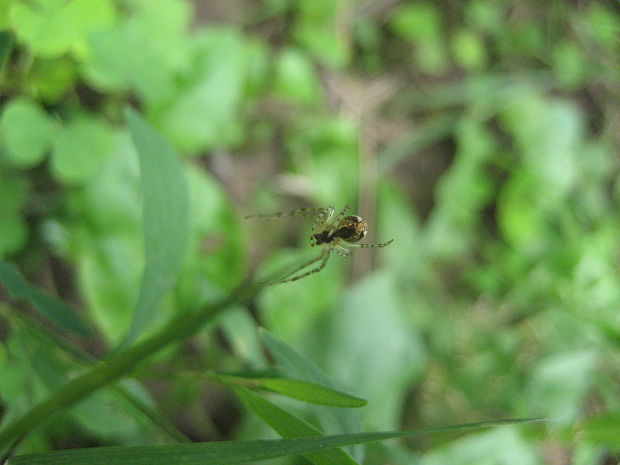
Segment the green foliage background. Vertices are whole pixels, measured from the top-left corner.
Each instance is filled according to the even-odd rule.
[[[0,430],[84,370],[84,352],[100,359],[122,343],[131,325],[132,337],[155,330],[228,294],[250,273],[262,274],[309,258],[309,225],[295,218],[271,222],[243,221],[243,215],[313,206],[350,205],[370,223],[369,241],[395,240],[383,250],[358,250],[352,261],[334,257],[323,272],[293,283],[267,288],[179,344],[171,344],[120,390],[103,388],[20,442],[16,454],[72,447],[167,443],[172,429],[195,441],[277,437],[241,405],[227,388],[195,374],[207,370],[263,370],[270,366],[256,331],[262,325],[323,369],[337,388],[369,400],[358,412],[362,430],[409,429],[498,418],[538,416],[553,420],[545,429],[506,428],[458,435],[417,437],[406,443],[375,444],[351,453],[365,464],[612,464],[620,455],[620,337],[619,214],[620,8],[617,2],[503,1],[223,0],[0,0],[0,258],[15,263],[29,281],[62,298],[48,320],[4,292],[0,310]],[[157,165],[147,194],[147,174],[129,134],[123,110],[130,103],[178,150],[187,189],[163,196],[156,209],[143,213],[142,196],[159,195]],[[321,418],[325,432],[344,431],[324,406],[309,409],[288,399],[279,405],[306,418]],[[159,235],[178,237],[178,244],[151,256]],[[166,427],[137,407],[136,399],[160,412]],[[327,385],[331,382],[292,371],[288,376]],[[189,211],[176,211],[176,197],[189,201]],[[174,173],[176,161],[165,158],[159,164]],[[80,320],[74,319],[65,301],[78,308]],[[147,309],[162,297],[154,313]]]

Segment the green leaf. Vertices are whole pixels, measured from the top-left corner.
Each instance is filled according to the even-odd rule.
[[[150,108],[170,103],[176,96],[180,83],[186,81],[180,74],[194,69],[195,62],[192,62],[190,43],[187,31],[192,11],[190,5],[186,2],[175,0],[152,0],[147,2],[132,2],[131,7],[127,8],[119,22],[113,27],[98,31],[90,36],[89,43],[92,49],[82,69],[84,77],[92,86],[106,93],[114,93],[132,90]]]
[[[299,400],[316,404],[348,408],[357,407],[361,407],[367,404],[366,400],[314,383],[297,380],[281,378],[263,378],[258,380],[262,387]]]
[[[390,20],[390,25],[394,32],[402,38],[413,42],[420,39],[436,39],[441,33],[442,25],[441,14],[435,5],[425,2],[421,2],[414,4],[404,4],[395,10]]]
[[[237,31],[222,29],[199,35],[195,40],[194,73],[186,78],[189,81],[169,107],[162,112],[160,121],[162,129],[181,150],[191,152],[218,147],[227,146],[239,140],[241,132],[239,113],[243,97],[246,68],[246,51],[244,38]]]
[[[332,316],[329,328],[320,344],[326,347],[325,362],[326,370],[331,373],[338,373],[343,383],[348,386],[356,386],[356,394],[368,399],[369,403],[362,412],[364,424],[371,425],[375,428],[389,428],[399,422],[402,404],[414,380],[422,374],[426,363],[426,350],[418,329],[406,319],[407,311],[411,306],[399,292],[396,282],[389,271],[368,275],[349,288],[345,294],[343,302]],[[356,358],[364,363],[351,363],[350,354],[356,354]]]
[[[13,38],[12,34],[8,31],[0,31],[0,72],[4,65],[10,54],[13,47]]]
[[[114,148],[114,134],[111,128],[102,121],[95,118],[81,117],[63,126],[55,142],[52,157],[52,173],[61,181],[68,184],[79,184],[87,182],[97,174],[108,156],[110,156]]]
[[[239,387],[232,387],[235,392],[245,404],[279,434],[283,437],[290,438],[312,436],[320,436],[324,434],[321,431],[312,425],[272,403],[263,397],[247,389]],[[306,457],[317,465],[353,465],[358,463],[343,449],[333,449],[324,451],[305,454]]]
[[[70,463],[74,465],[168,465],[172,463],[182,463],[186,465],[225,465],[242,464],[259,460],[292,455],[309,454],[320,450],[324,453],[333,448],[408,436],[449,431],[461,431],[530,422],[541,421],[536,419],[510,419],[494,421],[455,425],[446,427],[432,428],[408,431],[393,431],[284,439],[211,442],[169,445],[97,447],[18,456],[10,458],[9,465],[64,465]]]
[[[13,298],[29,300],[42,314],[53,321],[62,329],[83,336],[87,337],[91,335],[91,331],[78,314],[73,308],[63,301],[29,284],[14,265],[8,262],[0,261],[0,281],[7,289]]]
[[[53,120],[37,103],[26,97],[12,99],[6,106],[0,121],[0,137],[6,149],[6,156],[14,165],[23,168],[30,168],[41,162],[52,143],[56,128]]]
[[[71,51],[83,57],[88,49],[87,40],[92,32],[105,28],[113,24],[115,17],[115,9],[113,3],[109,0],[75,0],[68,2],[61,0],[49,0],[45,2],[37,2],[31,6],[22,2],[15,4],[11,10],[11,19],[20,40],[26,43],[35,55],[47,58],[54,58]]]
[[[597,356],[594,351],[586,349],[553,355],[540,361],[532,372],[529,388],[529,400],[528,404],[533,410],[543,413],[553,419],[566,425],[572,424],[581,411],[581,406],[590,387],[594,382],[594,374],[597,361]]]
[[[146,264],[141,287],[140,295],[126,342],[131,343],[152,322],[159,303],[174,285],[184,259],[189,231],[189,206],[188,191],[183,166],[171,144],[142,119],[138,113],[129,108],[125,113],[139,157],[143,190],[143,215]]]
[[[172,319],[162,328],[128,348],[116,351],[103,362],[96,365],[83,374],[74,378],[52,394],[49,398],[35,405],[24,414],[13,421],[7,421],[5,426],[0,430],[0,454],[4,453],[16,441],[31,432],[35,427],[59,414],[101,388],[119,379],[134,370],[136,366],[167,346],[180,342],[196,332],[206,324],[231,307],[244,304],[255,297],[264,287],[283,271],[258,282],[245,283],[234,292],[225,297],[194,312],[187,312]]]
[[[215,378],[232,386],[239,385],[270,390],[289,397],[311,403],[336,407],[349,408],[361,407],[367,404],[367,401],[336,390],[321,385],[316,383],[286,378],[271,378],[234,376],[217,374]]]
[[[284,370],[288,376],[334,388],[339,388],[334,381],[310,360],[266,330],[262,330],[260,334],[263,342],[273,357]],[[321,419],[321,424],[327,432],[357,433],[361,429],[356,412],[346,409],[335,409],[322,409],[316,412],[317,417]],[[362,452],[359,447],[352,447],[351,452],[354,457],[361,458]]]
[[[454,57],[458,64],[467,70],[473,71],[481,69],[486,65],[487,59],[485,45],[482,39],[475,33],[470,30],[462,29],[454,34],[452,41],[452,46]]]
[[[276,65],[276,70],[273,87],[277,96],[292,102],[311,104],[317,101],[320,95],[319,87],[319,81],[313,66],[307,55],[296,49],[288,48],[280,52]]]

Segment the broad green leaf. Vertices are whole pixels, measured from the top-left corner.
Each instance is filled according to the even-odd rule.
[[[369,404],[360,412],[364,424],[377,428],[389,428],[399,422],[401,407],[414,379],[421,375],[425,365],[426,351],[417,328],[408,322],[406,310],[411,306],[404,301],[391,274],[387,271],[369,275],[347,290],[342,303],[332,317],[326,335],[320,342],[325,348],[326,370],[330,373],[338,373],[340,381],[347,386],[355,386],[357,395],[368,400]],[[364,363],[351,363],[350,354],[356,354],[356,358]]]
[[[10,15],[9,15],[11,4],[11,0],[2,0],[0,3],[0,30],[6,30],[11,28]]]
[[[114,133],[110,127],[104,122],[92,117],[80,117],[62,127],[55,142],[51,162],[51,169],[56,178],[67,184],[82,184],[93,178],[98,172],[107,158],[112,154],[115,143]]]
[[[364,400],[334,389],[329,388],[319,384],[306,381],[284,378],[244,377],[240,376],[222,375],[217,374],[214,378],[233,386],[238,385],[254,388],[260,388],[276,392],[280,394],[306,402],[315,404],[346,408],[362,407],[368,403]]]
[[[560,423],[566,425],[571,424],[579,414],[589,388],[594,381],[594,373],[597,358],[596,353],[591,350],[581,350],[555,355],[542,360],[533,370],[528,391],[528,404],[532,410],[539,412]]]
[[[319,436],[323,435],[322,431],[298,417],[277,406],[263,397],[249,390],[239,387],[234,387],[233,390],[247,406],[280,435],[285,438],[290,438],[312,436]],[[349,454],[342,449],[334,449],[318,452],[309,453],[304,456],[317,465],[353,465],[357,463]]]
[[[169,142],[158,133],[133,110],[128,108],[126,115],[134,143],[138,152],[143,190],[143,221],[146,263],[139,298],[132,323],[127,338],[127,344],[135,340],[152,321],[162,298],[170,291],[175,283],[185,256],[189,232],[189,203],[187,186],[183,166],[176,152]]]
[[[22,2],[15,4],[11,10],[11,20],[20,41],[25,42],[34,54],[46,58],[54,58],[71,51],[83,57],[88,51],[87,39],[92,32],[105,28],[113,24],[115,20],[115,6],[110,0],[50,0],[45,2],[38,2],[32,5]]]
[[[29,300],[41,313],[54,322],[62,329],[87,337],[91,334],[91,331],[74,309],[69,305],[63,301],[29,284],[14,265],[8,262],[0,261],[0,281],[7,289],[13,298]]]
[[[246,51],[244,39],[237,31],[226,29],[219,30],[215,29],[197,36],[194,41],[195,50],[193,58],[195,65],[192,75],[187,77],[187,83],[169,106],[158,115],[161,128],[179,148],[185,151],[195,153],[202,150],[231,145],[239,140],[242,129],[239,116],[244,90],[246,68]]]
[[[538,421],[534,419],[511,419],[408,431],[401,431],[366,433],[285,439],[213,442],[169,445],[97,447],[18,456],[10,458],[8,465],[108,465],[169,465],[173,463],[188,465],[227,465],[242,464],[272,458],[292,455],[309,454],[350,445],[423,434],[453,431],[461,431]]]
[[[273,88],[274,93],[279,97],[288,101],[299,103],[312,104],[317,102],[319,97],[319,81],[312,63],[305,54],[295,49],[290,48],[282,50],[277,58]]]
[[[118,141],[115,154],[107,159],[95,177],[80,189],[69,190],[68,213],[72,218],[79,218],[80,222],[72,221],[62,223],[58,226],[64,230],[54,245],[65,250],[76,263],[81,294],[86,301],[89,314],[110,344],[115,345],[121,341],[131,323],[132,314],[139,296],[140,284],[145,263],[142,218],[142,204],[138,155],[128,133],[123,133]],[[161,322],[170,315],[160,306]]]
[[[179,75],[193,71],[190,43],[187,31],[191,16],[191,8],[188,3],[180,0],[150,0],[131,3],[131,7],[114,27],[99,31],[91,35],[89,42],[92,49],[88,62],[84,64],[83,71],[88,82],[96,88],[105,92],[113,92],[133,90],[147,105],[158,107],[163,103],[169,103],[179,91],[180,81],[186,81]]]
[[[0,139],[6,148],[6,156],[14,165],[23,168],[30,168],[40,163],[46,154],[47,150],[51,147],[56,128],[53,120],[37,103],[26,97],[20,97],[12,100],[5,106],[0,123]]]
[[[0,71],[1,71],[12,50],[13,46],[13,38],[12,34],[8,31],[0,31]],[[0,15],[2,12],[2,7],[0,7]],[[0,23],[0,29],[2,26]]]

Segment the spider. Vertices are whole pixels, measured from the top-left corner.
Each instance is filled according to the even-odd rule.
[[[264,218],[269,219],[287,216],[301,216],[314,218],[313,231],[311,238],[311,246],[324,246],[319,256],[303,264],[277,281],[270,283],[271,285],[295,281],[323,270],[332,251],[343,257],[348,257],[352,256],[352,251],[345,247],[376,248],[385,247],[392,243],[393,239],[383,243],[353,244],[367,235],[367,223],[359,216],[354,215],[344,216],[351,207],[347,205],[334,217],[334,207],[330,206],[326,208],[303,208],[288,212],[280,212],[269,214],[259,214],[246,216],[245,218]],[[301,274],[297,274],[305,268],[317,262],[321,262],[318,266]]]

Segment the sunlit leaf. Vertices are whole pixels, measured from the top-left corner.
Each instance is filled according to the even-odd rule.
[[[60,180],[68,184],[77,184],[86,182],[96,175],[107,157],[112,154],[115,142],[114,134],[109,126],[96,118],[81,117],[64,125],[60,131],[54,145],[51,168],[55,176]]]
[[[39,104],[26,97],[19,97],[8,102],[4,109],[0,122],[0,140],[6,148],[6,156],[14,165],[23,168],[33,167],[42,161],[52,144],[56,129],[53,119],[41,108]]]
[[[57,1],[38,2],[33,5],[21,2],[14,5],[11,11],[11,18],[19,39],[26,43],[33,53],[42,57],[51,58],[60,56],[70,51],[82,56],[86,53],[88,36],[94,31],[105,28],[113,23],[115,19],[115,11],[114,4],[109,0],[74,0],[69,2]]]

